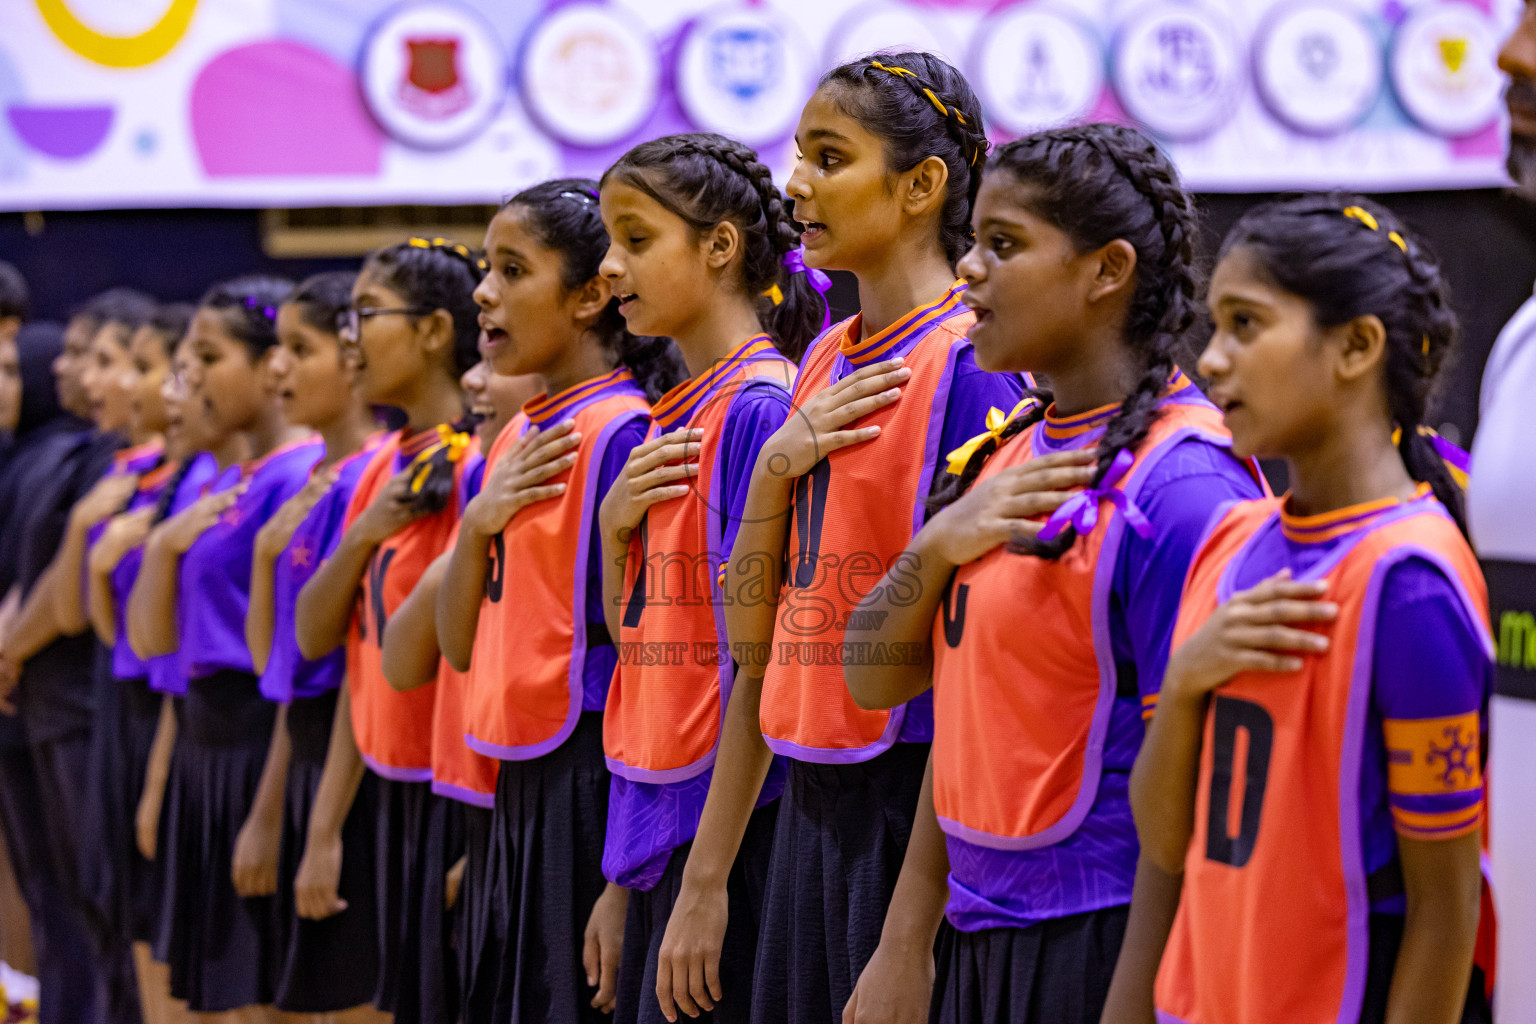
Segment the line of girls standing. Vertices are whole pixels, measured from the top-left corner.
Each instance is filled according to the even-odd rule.
[[[130,888],[159,886],[148,930],[170,994],[196,1013],[391,1014],[398,1021],[948,1021],[1484,1021],[1488,978],[1472,965],[1480,918],[1481,749],[1489,664],[1485,595],[1460,527],[1460,492],[1422,418],[1457,329],[1433,255],[1383,208],[1353,196],[1306,197],[1257,207],[1227,237],[1202,310],[1195,209],[1167,158],[1135,130],[1099,124],[1036,134],[989,153],[981,108],[960,73],[935,56],[913,53],[858,59],[827,73],[802,113],[786,198],[751,148],[715,135],[673,136],[636,146],[597,180],[549,181],[510,198],[488,226],[482,254],[438,238],[375,252],[354,281],[236,281],[209,292],[174,351],[172,456],[88,508],[129,509],[68,557],[85,566],[89,618],[164,704],[144,700],[127,754],[145,778]],[[831,326],[824,270],[852,273],[862,312]],[[1255,456],[1286,460],[1291,492],[1269,497]],[[374,406],[399,410],[405,425],[374,435]]]

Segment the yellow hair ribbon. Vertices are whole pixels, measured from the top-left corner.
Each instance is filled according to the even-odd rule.
[[[988,410],[985,420],[987,430],[969,440],[947,455],[949,473],[958,476],[963,474],[967,465],[979,449],[989,441],[997,444],[1001,444],[1001,436],[1008,423],[1037,402],[1034,398],[1027,397],[1020,400],[1009,413],[1005,414],[998,408],[992,407]]]
[[[1373,231],[1378,231],[1380,228],[1378,220],[1370,212],[1359,206],[1350,206],[1341,211],[1345,217],[1358,221]]]
[[[1391,231],[1388,235],[1389,240],[1400,249],[1403,253],[1407,254],[1408,250],[1406,242],[1402,235],[1396,231]]]
[[[446,452],[446,459],[449,464],[455,464],[463,460],[464,454],[474,442],[473,435],[463,432],[457,432],[445,425],[439,425],[437,429],[439,437],[438,442],[419,453],[413,460],[410,468],[415,470],[411,483],[411,493],[419,493],[424,486],[432,467],[432,460],[439,452]]]
[[[760,293],[761,296],[769,298],[774,306],[778,306],[782,304],[784,300],[784,296],[781,287],[776,283]]]

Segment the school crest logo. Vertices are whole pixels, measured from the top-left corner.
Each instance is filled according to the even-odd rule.
[[[1104,89],[1104,54],[1098,39],[1076,18],[1036,5],[1014,8],[986,22],[979,33],[974,64],[979,70],[977,84],[988,113],[1011,132],[1020,135],[1086,119],[1098,102]]]
[[[451,38],[408,38],[405,42],[408,53],[408,69],[400,88],[399,97],[402,104],[424,118],[439,119],[453,116],[472,102],[472,96],[460,77],[458,62],[459,39]]]
[[[534,115],[554,137],[581,147],[613,144],[636,132],[648,120],[658,100],[660,75],[655,42],[647,29],[623,9],[595,3],[572,3],[556,9],[530,33],[521,64],[523,93]]]
[[[1235,32],[1222,14],[1198,3],[1169,3],[1145,7],[1122,28],[1115,56],[1115,86],[1124,105],[1131,114],[1155,132],[1173,139],[1188,140],[1211,134],[1231,116],[1242,88],[1242,51]]]
[[[1416,6],[1397,31],[1391,51],[1391,77],[1398,97],[1409,116],[1427,131],[1443,136],[1458,137],[1474,134],[1488,126],[1500,115],[1504,79],[1495,66],[1501,37],[1489,14],[1469,3],[1440,1]]]
[[[491,29],[472,11],[450,2],[435,2],[405,5],[386,14],[374,27],[364,47],[360,78],[367,104],[375,119],[397,140],[418,148],[439,149],[461,145],[479,134],[499,110],[506,91],[506,67],[500,42]]]
[[[1380,48],[1370,28],[1356,15],[1324,0],[1308,0],[1302,3],[1276,8],[1255,36],[1255,77],[1263,101],[1276,118],[1295,130],[1311,135],[1330,135],[1350,129],[1360,122],[1378,101],[1385,72]]]
[[[810,90],[812,70],[807,54],[808,50],[791,23],[768,8],[741,8],[704,16],[692,26],[680,50],[677,80],[679,96],[688,115],[699,128],[731,134],[755,145],[780,139],[790,131]]]

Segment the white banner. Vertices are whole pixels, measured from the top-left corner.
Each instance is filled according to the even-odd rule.
[[[1164,141],[1195,189],[1233,192],[1328,187],[1381,190],[1494,186],[1504,183],[1505,128],[1496,52],[1522,0],[760,0],[548,0],[3,0],[0,4],[0,209],[481,203],[551,175],[598,173],[629,146],[655,135],[704,129],[730,133],[758,146],[772,167],[788,172],[799,110],[821,72],[849,56],[896,47],[933,49],[961,68],[978,90],[994,137],[1000,142],[1043,126],[1100,118],[1138,123]]]

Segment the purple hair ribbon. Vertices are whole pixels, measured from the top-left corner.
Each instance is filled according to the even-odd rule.
[[[1135,460],[1133,453],[1127,449],[1121,449],[1114,458],[1099,485],[1085,490],[1068,499],[1051,515],[1038,535],[1039,541],[1048,543],[1060,535],[1069,525],[1081,536],[1089,535],[1098,524],[1100,502],[1106,500],[1119,510],[1133,530],[1143,537],[1149,536],[1154,528],[1140,508],[1121,490],[1115,486],[1131,468]]]
[[[819,269],[808,267],[804,260],[804,247],[800,246],[785,253],[782,259],[782,264],[789,274],[805,273],[811,286],[822,296],[824,308],[823,333],[832,325],[830,305],[826,298],[826,293],[832,288],[832,281],[828,275]]]

